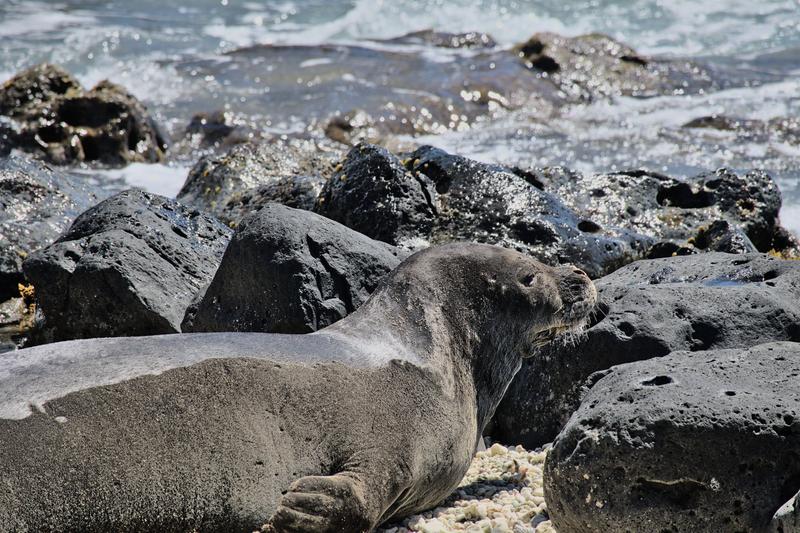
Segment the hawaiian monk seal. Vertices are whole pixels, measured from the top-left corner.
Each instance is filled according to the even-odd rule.
[[[319,333],[304,335],[221,333],[71,341],[22,350],[0,358],[0,531],[119,532],[253,531],[268,519],[271,530],[299,532],[367,531],[384,521],[435,506],[457,486],[469,465],[481,433],[526,354],[559,331],[580,326],[596,303],[596,291],[585,273],[571,267],[547,267],[519,253],[488,245],[456,244],[420,251],[401,264],[357,312]]]

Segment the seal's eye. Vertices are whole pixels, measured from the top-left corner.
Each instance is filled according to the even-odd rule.
[[[534,285],[538,276],[535,274],[527,274],[521,281],[521,283],[525,286],[530,287]]]

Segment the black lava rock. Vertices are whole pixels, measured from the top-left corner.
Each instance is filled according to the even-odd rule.
[[[546,73],[548,78],[566,94],[585,100],[592,100],[613,95],[651,96],[671,93],[679,89],[682,93],[693,93],[718,87],[718,81],[708,69],[694,62],[677,60],[673,61],[646,57],[624,44],[606,35],[595,33],[570,37],[545,32],[536,34],[513,49],[528,68],[537,73]]]
[[[408,155],[404,163],[383,148],[362,144],[351,150],[343,166],[326,185],[318,200],[316,211],[376,239],[410,248],[455,241],[473,241],[499,245],[525,252],[549,264],[571,263],[583,269],[592,277],[601,276],[642,255],[652,241],[625,229],[601,228],[572,211],[556,197],[539,189],[525,178],[504,167],[481,163],[430,147],[423,147]]]
[[[326,181],[323,177],[316,175],[314,176],[288,176],[276,178],[268,183],[247,189],[242,192],[232,194],[223,208],[223,220],[234,226],[248,214],[258,210],[270,203],[277,203],[296,209],[313,210],[318,197]]]
[[[648,238],[627,230],[614,227],[602,227],[566,206],[558,197],[540,189],[535,182],[504,167],[482,163],[429,147],[422,147],[408,157],[412,172],[425,176],[434,183],[441,205],[432,242],[467,240],[501,245],[527,253],[550,265],[570,263],[586,271],[591,277],[596,278],[640,257],[652,242]]]
[[[167,147],[164,136],[143,105],[123,88],[108,81],[103,81],[89,91],[85,91],[74,77],[59,67],[43,63],[20,73],[0,87],[0,114],[11,118],[19,131],[13,137],[13,145],[29,152],[42,155],[55,164],[96,161],[112,165],[122,165],[132,162],[155,162],[163,159]]]
[[[166,198],[136,190],[129,190],[108,199],[80,215],[66,233],[52,245],[30,256],[23,264],[25,275],[35,285],[38,308],[44,318],[35,342],[46,342],[78,338],[144,335],[178,332],[187,307],[195,295],[211,281],[230,238],[231,230],[214,219]]]
[[[23,282],[22,263],[29,254],[53,242],[79,214],[113,192],[90,185],[87,179],[61,170],[55,170],[41,162],[18,156],[0,157],[0,301],[17,294],[17,284]]]
[[[374,239],[397,245],[411,238],[426,238],[429,234],[436,214],[435,193],[432,182],[424,176],[408,171],[398,159],[384,148],[367,144],[359,144],[349,152],[342,166],[326,184],[317,202],[315,211]]]
[[[211,214],[232,226],[250,211],[251,204],[255,210],[268,201],[277,201],[301,208],[311,208],[325,181],[342,155],[338,149],[309,140],[293,139],[285,140],[277,139],[270,142],[238,144],[224,154],[203,157],[191,170],[176,199]]]
[[[400,263],[407,253],[381,242],[376,241],[316,214],[275,204],[268,205],[244,218],[236,231],[219,268],[204,296],[187,314],[183,331],[248,331],[290,333],[305,333],[318,330],[339,320],[359,307],[375,289],[383,277]]]
[[[796,494],[800,481],[800,414],[800,344],[783,341],[749,348],[693,352],[676,352],[666,357],[619,366],[594,378],[582,404],[553,444],[545,465],[545,494],[552,523],[559,531],[582,532],[629,531],[686,531],[699,532],[768,531],[775,511]],[[738,320],[735,307],[728,319]]]
[[[709,253],[680,257],[636,262],[596,282],[600,302],[585,334],[545,347],[535,356],[525,361],[496,412],[492,434],[498,441],[534,447],[551,441],[580,404],[580,388],[591,374],[620,364],[663,356],[678,350],[698,351],[749,346],[772,341],[800,341],[800,262],[757,254],[739,255]]]
[[[727,244],[703,237],[716,222],[726,222],[730,231],[743,233],[760,252],[797,249],[797,243],[780,225],[778,216],[782,203],[781,193],[776,183],[765,172],[755,171],[742,175],[723,169],[699,175],[684,181],[644,170],[631,170],[607,174],[585,175],[557,167],[529,172],[534,178],[544,184],[544,188],[559,197],[570,207],[598,225],[627,228],[677,248],[742,252],[752,248],[740,235]],[[724,229],[718,225],[712,233],[718,233]]]

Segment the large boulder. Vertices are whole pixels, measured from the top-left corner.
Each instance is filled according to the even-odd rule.
[[[581,386],[590,375],[615,365],[667,355],[672,351],[687,350],[697,351],[748,346],[780,340],[800,341],[800,262],[758,254],[737,255],[716,253],[635,262],[596,282],[600,301],[595,316],[584,334],[543,348],[533,357],[525,361],[496,412],[491,436],[500,441],[534,447],[552,440],[580,404]]]
[[[163,159],[167,141],[143,105],[123,88],[108,81],[103,81],[89,91],[84,90],[75,78],[59,67],[43,63],[22,72],[0,86],[0,114],[11,118],[17,125],[17,131],[12,137],[12,144],[24,150],[42,155],[50,161],[59,164],[87,161],[95,161],[112,165],[122,165],[132,162],[155,162]]]
[[[196,294],[211,281],[229,241],[231,230],[212,218],[169,199],[137,190],[129,190],[108,199],[80,215],[69,229],[52,245],[31,255],[23,264],[25,274],[36,289],[36,298],[43,320],[36,341],[43,342],[80,338],[178,333],[186,308]]]
[[[531,171],[531,175],[573,209],[601,226],[624,227],[653,238],[661,243],[668,242],[673,246],[656,246],[650,253],[656,255],[665,249],[668,256],[682,248],[689,252],[716,248],[717,251],[741,251],[753,247],[740,237],[734,238],[740,243],[727,250],[720,243],[715,244],[703,235],[713,222],[726,222],[732,231],[742,232],[759,251],[796,249],[797,241],[780,225],[779,217],[782,201],[779,187],[769,175],[761,171],[738,174],[726,169],[704,173],[686,180],[680,180],[656,173],[642,170],[632,170],[613,173],[589,175],[555,167],[547,169]]]
[[[372,238],[396,245],[412,239],[429,237],[436,213],[435,198],[436,193],[433,182],[426,177],[408,171],[399,159],[383,148],[368,144],[359,144],[350,151],[342,165],[325,185],[317,201],[316,211]]]
[[[800,482],[800,396],[797,385],[800,374],[800,343],[782,342],[748,348],[695,352],[676,352],[666,357],[615,367],[593,381],[579,408],[554,443],[545,464],[545,495],[553,524],[557,530],[573,532],[638,531],[683,531],[702,532],[739,531],[768,532],[773,515],[797,492]],[[735,306],[728,319],[737,321]]]
[[[79,214],[114,192],[92,186],[86,178],[60,170],[55,170],[40,162],[23,157],[13,155],[0,159],[0,302],[18,293],[18,284],[23,282],[22,263],[29,254],[54,242]]]
[[[383,277],[398,265],[407,254],[387,244],[376,241],[316,214],[275,204],[269,204],[243,219],[236,231],[213,280],[202,298],[187,314],[183,331],[248,331],[294,333],[306,333],[318,330],[339,320],[359,307],[375,289]]]
[[[238,144],[224,154],[205,156],[190,170],[188,177],[177,197],[179,201],[214,215],[224,222],[234,225],[251,210],[250,205],[255,209],[270,201],[284,202],[299,208],[311,208],[325,180],[331,173],[342,155],[340,151],[326,143],[299,139],[275,139],[269,142]]]

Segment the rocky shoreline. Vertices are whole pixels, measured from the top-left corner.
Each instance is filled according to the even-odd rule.
[[[441,65],[417,55],[351,46],[295,47],[261,46],[231,51],[221,63],[190,59],[176,66],[181,75],[225,74],[230,95],[258,85],[268,73],[240,67],[317,60],[306,75],[320,82],[303,90],[312,95],[346,92],[344,100],[319,98],[304,116],[309,128],[301,135],[271,136],[223,111],[196,114],[184,131],[165,133],[142,104],[122,87],[104,81],[88,91],[62,68],[45,64],[24,70],[0,88],[0,351],[71,339],[201,332],[309,333],[325,328],[355,311],[402,260],[421,248],[470,240],[517,250],[550,265],[572,264],[594,279],[601,299],[583,334],[543,346],[521,369],[487,431],[497,443],[478,453],[460,487],[442,506],[379,530],[384,533],[467,531],[547,532],[552,531],[800,531],[796,499],[800,486],[800,245],[780,222],[782,194],[774,178],[762,170],[710,169],[687,180],[640,168],[591,173],[564,168],[490,164],[417,142],[416,137],[473,127],[508,110],[532,107],[549,117],[573,105],[611,98],[711,92],[744,83],[740,72],[715,69],[697,62],[646,57],[607,36],[538,34],[513,49],[500,49],[488,35],[422,32],[403,37],[404,41],[464,52],[451,63]],[[96,181],[74,170],[188,159],[195,163],[176,199]],[[796,146],[798,127],[793,119],[745,123],[722,117],[700,117],[685,126],[775,136]],[[413,91],[395,78],[366,88],[342,82],[346,68],[379,69],[415,72]],[[258,106],[281,98],[290,104],[269,119],[279,122],[298,112],[288,84],[246,104]],[[198,102],[211,89],[198,86]]]

